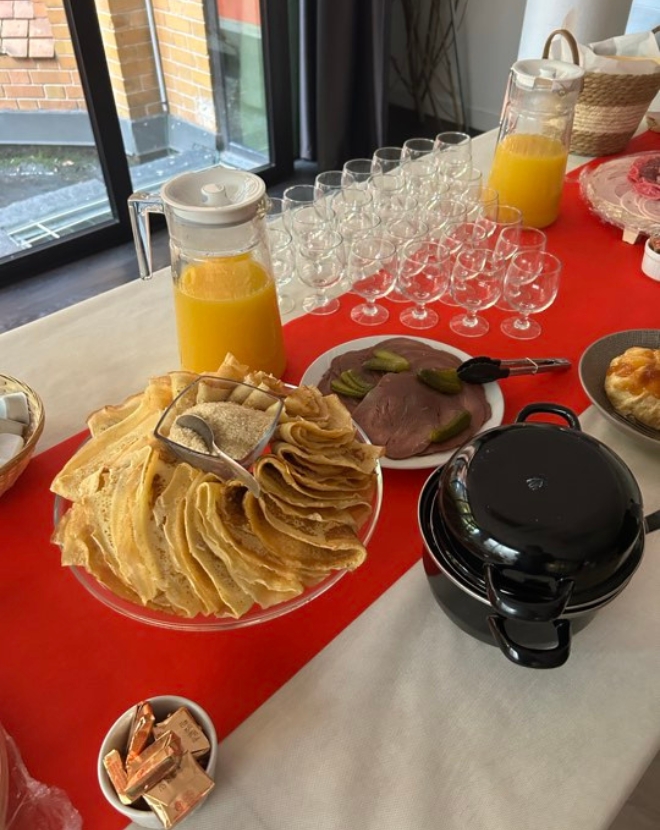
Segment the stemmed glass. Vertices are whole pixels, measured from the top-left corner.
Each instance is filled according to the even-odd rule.
[[[496,255],[508,262],[517,252],[524,250],[531,250],[544,251],[546,246],[546,236],[544,232],[535,228],[516,224],[502,228],[496,238],[494,249]],[[512,311],[511,307],[502,295],[495,306],[501,310]]]
[[[486,237],[485,229],[474,222],[466,221],[460,220],[450,220],[446,222],[439,228],[431,228],[431,238],[440,241],[449,250],[452,269],[459,252],[465,248],[472,248],[484,246]],[[440,298],[441,303],[454,308],[458,305],[452,298],[451,291],[447,290]]]
[[[402,148],[397,146],[379,147],[374,153],[372,159],[371,170],[372,174],[388,174],[399,169],[401,158]]]
[[[402,147],[401,156],[402,161],[417,159],[427,155],[431,155],[434,151],[434,140],[427,138],[409,138],[404,143]]]
[[[433,197],[440,189],[444,192],[448,189],[445,184],[438,185],[436,164],[432,154],[402,161],[401,170],[408,192],[422,203],[424,203]]]
[[[494,250],[496,254],[505,260],[509,260],[518,252],[522,250],[533,251],[541,251],[545,250],[546,244],[546,234],[542,231],[536,228],[522,225],[515,225],[502,229],[495,244]]]
[[[450,320],[450,328],[457,334],[472,337],[481,336],[489,330],[489,324],[486,319],[477,315],[478,311],[488,308],[494,305],[501,294],[505,263],[488,248],[478,248],[466,247],[458,253],[452,272],[450,286],[451,295],[458,305],[466,310],[465,315],[457,315]]]
[[[494,188],[481,184],[477,187],[467,187],[463,192],[460,198],[467,207],[469,221],[476,221],[486,213],[493,215],[499,205],[499,193]]]
[[[351,309],[351,318],[360,325],[373,325],[384,323],[389,317],[388,309],[376,304],[376,300],[385,296],[391,291],[396,279],[396,267],[397,263],[396,248],[390,240],[380,236],[366,236],[356,240],[351,247],[348,260],[348,272],[351,280],[353,291],[367,301]]]
[[[455,224],[467,221],[467,208],[463,201],[443,195],[438,195],[427,201],[423,210],[424,221],[437,233],[451,223]]]
[[[360,186],[367,182],[372,173],[372,159],[361,158],[351,159],[345,162],[342,169],[343,176],[342,183],[344,187],[353,186]]]
[[[326,205],[317,202],[297,208],[291,213],[290,218],[291,234],[297,243],[306,242],[332,228],[335,216],[334,211]]]
[[[529,319],[529,315],[541,312],[549,307],[557,296],[562,265],[561,261],[554,255],[545,251],[533,250],[524,250],[513,255],[504,278],[503,295],[506,300],[519,314],[505,319],[501,324],[501,330],[507,335],[516,339],[533,339],[541,334],[542,328],[538,322]]]
[[[518,208],[508,205],[497,204],[489,207],[484,206],[481,216],[477,220],[485,229],[488,242],[488,247],[494,248],[497,241],[502,230],[507,227],[522,226],[522,213]]]
[[[303,309],[311,314],[326,315],[336,312],[339,308],[338,298],[331,298],[326,295],[326,291],[340,282],[344,274],[345,260],[342,237],[338,232],[331,230],[325,230],[306,241],[299,241],[296,252],[296,261],[298,277],[306,285],[315,289],[315,293],[303,299]]]
[[[450,250],[441,243],[433,240],[423,242],[414,240],[404,244],[398,255],[398,271],[397,284],[402,294],[416,304],[400,313],[400,321],[409,328],[418,329],[426,329],[438,324],[439,317],[435,310],[427,308],[427,303],[437,300],[446,290],[449,284],[451,272]]]
[[[291,295],[282,290],[286,286],[291,283],[295,272],[295,252],[292,242],[292,237],[284,228],[278,227],[273,224],[268,224],[267,231],[273,271],[277,292],[279,309],[282,314],[287,314],[293,310],[295,302]]]
[[[383,224],[384,234],[395,246],[395,248],[398,252],[406,242],[413,240],[420,242],[424,241],[428,237],[429,229],[428,224],[412,215],[405,215],[401,214],[390,221],[385,222],[381,217]],[[401,293],[396,286],[391,293],[389,299],[395,302],[405,302],[406,298]]]
[[[453,178],[472,165],[472,158],[471,137],[466,133],[455,131],[444,131],[437,134],[434,143],[434,148],[440,173],[449,178]]]

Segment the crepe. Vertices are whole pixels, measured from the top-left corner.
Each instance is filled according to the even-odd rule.
[[[358,568],[367,555],[359,533],[372,514],[377,492],[378,460],[383,451],[359,440],[349,413],[335,395],[323,396],[314,386],[293,390],[262,372],[253,372],[230,356],[213,376],[246,383],[251,387],[204,383],[189,372],[175,372],[152,379],[143,392],[90,414],[88,421],[91,437],[55,476],[50,489],[72,503],[57,524],[52,540],[61,547],[62,565],[83,568],[111,592],[132,603],[184,618],[211,616],[240,618],[257,605],[265,609],[293,599],[337,570]],[[223,481],[176,458],[153,434],[166,409],[173,405],[173,416],[201,404],[228,400],[247,409],[267,410],[273,406],[273,393],[284,401],[269,451],[258,459],[253,471],[262,491],[257,499],[238,481]]]

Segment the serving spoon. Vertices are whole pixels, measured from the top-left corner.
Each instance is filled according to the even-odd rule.
[[[236,479],[246,486],[257,498],[260,494],[260,485],[253,475],[238,462],[219,448],[215,442],[213,431],[208,422],[198,415],[190,413],[180,415],[175,422],[180,426],[191,430],[197,434],[204,443],[208,453],[213,458],[219,461],[218,471],[224,467],[222,477]]]

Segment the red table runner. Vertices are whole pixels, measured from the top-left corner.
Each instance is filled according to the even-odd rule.
[[[309,605],[275,621],[243,630],[209,633],[168,632],[131,621],[100,605],[59,563],[59,550],[50,543],[53,503],[48,484],[81,441],[78,435],[36,457],[14,487],[0,500],[1,576],[0,720],[19,745],[31,774],[40,781],[63,788],[81,813],[86,827],[102,830],[124,827],[126,821],[107,806],[95,780],[96,755],[105,731],[119,713],[140,699],[167,693],[181,694],[199,702],[212,716],[221,740],[317,653],[420,558],[421,549],[416,520],[416,503],[420,488],[430,471],[386,471],[383,511],[365,565]],[[620,329],[657,327],[660,286],[644,276],[640,269],[643,248],[622,243],[620,231],[599,221],[587,210],[574,178],[565,187],[560,218],[548,231],[548,247],[565,265],[557,302],[539,317],[545,333],[531,344],[510,340],[498,331],[503,312],[488,310],[491,332],[484,338],[472,340],[451,334],[447,321],[456,310],[442,306],[439,326],[420,334],[476,354],[499,356],[562,356],[572,358],[575,368],[564,374],[510,379],[502,383],[506,403],[505,420],[510,421],[524,404],[534,400],[558,401],[581,411],[589,403],[578,382],[577,363],[584,348],[600,336]],[[349,319],[350,308],[359,300],[350,296],[343,298],[341,310],[330,318],[303,317],[285,326],[289,363],[286,378],[295,383],[315,356],[341,342],[370,335],[413,334],[397,321],[402,306],[390,302],[391,320],[382,327],[360,327]],[[627,152],[660,148],[660,135],[644,134],[629,145]]]

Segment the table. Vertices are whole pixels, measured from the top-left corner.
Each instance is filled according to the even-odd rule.
[[[271,830],[306,828],[428,828],[494,830],[508,828],[605,830],[660,747],[660,533],[649,537],[642,567],[622,596],[576,637],[574,654],[563,669],[537,673],[512,666],[496,649],[471,639],[446,620],[427,588],[413,538],[405,555],[413,564],[387,574],[392,584],[351,622],[302,633],[295,648],[284,639],[282,626],[274,623],[270,640],[244,633],[172,635],[172,647],[198,649],[202,637],[209,654],[190,676],[180,677],[173,657],[157,671],[138,660],[146,648],[167,654],[167,635],[126,622],[132,647],[124,664],[116,660],[120,624],[70,582],[71,576],[52,567],[45,586],[39,560],[54,557],[42,535],[34,533],[34,565],[0,587],[0,614],[30,601],[32,591],[49,592],[54,608],[71,620],[66,643],[49,637],[47,614],[26,622],[27,631],[15,632],[4,618],[0,654],[12,654],[12,663],[0,665],[0,719],[17,741],[35,778],[65,788],[90,828],[120,828],[124,821],[110,810],[95,789],[93,764],[103,731],[126,704],[159,692],[185,693],[212,711],[221,739],[216,788],[207,806],[185,826],[195,830],[225,826]],[[89,411],[142,389],[147,377],[175,368],[178,361],[167,270],[148,283],[133,282],[0,336],[1,369],[38,388],[48,413],[40,453],[79,432]],[[660,506],[659,453],[614,429],[591,408],[582,414],[583,427],[615,448],[635,471],[649,508]],[[474,140],[477,165],[486,170],[491,160],[493,133]],[[95,722],[82,706],[86,696],[98,697],[100,708]],[[20,662],[9,639],[18,635],[30,650]],[[9,528],[10,495],[0,502],[0,519]],[[623,305],[614,314],[623,329],[633,307]],[[249,675],[257,688],[241,689],[232,678]],[[67,688],[70,702],[55,712],[48,702],[61,699]],[[38,684],[26,704],[15,690]],[[615,234],[607,234],[606,260],[615,250]],[[340,586],[342,601],[351,602],[350,586]],[[4,557],[11,556],[11,536],[5,535]],[[392,475],[386,475],[385,488],[398,486]],[[91,644],[86,653],[74,653],[82,642]],[[486,338],[477,345],[487,351],[493,341]],[[86,625],[93,629],[89,635],[72,627]],[[476,345],[451,341],[474,352]],[[373,333],[355,327],[355,337]]]

